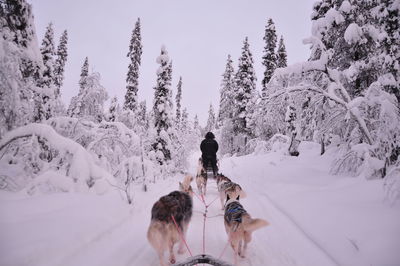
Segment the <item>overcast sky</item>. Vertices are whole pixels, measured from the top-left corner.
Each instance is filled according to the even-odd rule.
[[[78,93],[78,83],[80,72],[85,56],[89,57],[90,70],[101,73],[101,83],[107,90],[110,97],[117,96],[120,104],[123,103],[128,62],[127,54],[132,31],[137,18],[140,16],[143,50],[139,84],[139,100],[146,100],[148,110],[152,106],[157,67],[156,58],[160,53],[161,45],[165,45],[173,62],[173,75],[172,88],[175,96],[179,75],[183,78],[182,106],[187,107],[191,118],[198,114],[202,126],[206,123],[210,102],[217,111],[219,100],[219,88],[228,53],[232,55],[236,69],[244,38],[248,35],[257,75],[257,89],[260,90],[263,71],[261,60],[265,43],[263,39],[265,27],[268,18],[272,18],[275,23],[278,35],[284,35],[289,64],[306,60],[309,55],[309,48],[302,44],[302,40],[310,35],[311,29],[310,13],[315,0],[192,0],[79,0],[31,0],[39,43],[41,43],[47,23],[53,22],[55,30],[55,43],[57,47],[62,30],[67,29],[69,35],[68,46],[68,58],[65,75],[64,85],[61,92],[64,102],[69,105],[70,98]]]

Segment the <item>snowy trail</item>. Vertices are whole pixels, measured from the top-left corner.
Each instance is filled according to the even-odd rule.
[[[150,211],[153,203],[161,196],[177,188],[177,184],[181,177],[164,182],[161,189],[152,190],[143,195],[137,195],[137,202],[130,210],[127,216],[123,217],[107,228],[65,254],[55,265],[65,266],[70,265],[124,265],[128,266],[141,265],[149,265],[154,266],[159,265],[158,260],[154,251],[147,242],[146,233],[150,218]],[[247,188],[248,197],[242,200],[243,205],[252,216],[267,219],[272,225],[257,231],[253,234],[253,239],[249,246],[246,258],[239,260],[239,265],[275,265],[283,266],[306,265],[337,265],[334,261],[320,248],[307,237],[302,230],[281,211],[269,198],[265,193],[252,183],[240,181],[241,185]],[[205,248],[206,253],[218,258],[226,247],[225,251],[221,259],[233,263],[233,252],[230,246],[227,246],[227,237],[223,223],[223,215],[215,181],[209,180],[205,200],[208,205],[213,201],[208,210],[205,229]],[[189,226],[187,241],[193,255],[203,254],[203,214],[205,209],[204,204],[195,196],[193,197],[194,209],[192,220]],[[182,261],[189,256],[188,252],[182,255],[177,255],[177,261]],[[147,199],[140,205],[140,197],[145,195]],[[195,192],[198,192],[193,182]],[[304,254],[311,254],[305,257]]]
[[[375,228],[393,228],[388,232],[397,232],[395,209],[387,208],[380,217],[371,212],[359,212],[358,205],[345,210],[352,214],[350,222],[354,223],[358,229],[360,222],[369,221],[376,216],[376,224],[388,221],[383,227],[371,223],[367,229],[348,231],[343,225],[347,220],[337,220],[343,209],[353,197],[353,190],[361,185],[358,180],[332,179],[322,169],[327,168],[323,160],[315,164],[305,164],[315,157],[308,157],[305,149],[300,158],[291,158],[276,153],[258,157],[250,156],[227,158],[221,162],[221,171],[234,181],[240,184],[248,196],[240,201],[253,218],[262,218],[268,221],[270,225],[255,232],[249,245],[245,259],[239,259],[239,266],[253,266],[270,265],[274,266],[347,265],[365,265],[368,260],[364,257],[371,249],[365,243],[370,243],[369,238],[361,238],[375,232]],[[162,196],[178,188],[178,182],[182,180],[182,174],[173,178],[161,179],[155,184],[148,184],[148,192],[143,192],[139,185],[135,191],[133,206],[126,204],[115,190],[103,195],[68,193],[32,196],[0,193],[0,265],[5,266],[56,266],[93,266],[131,266],[142,265],[159,266],[158,259],[155,252],[147,241],[146,236],[151,214],[152,205]],[[223,215],[215,181],[209,180],[205,200],[207,204],[214,201],[208,209],[205,231],[205,252],[219,259],[225,247],[227,247],[221,259],[233,263],[233,251],[227,244],[227,238],[223,222]],[[203,254],[203,219],[204,205],[195,195],[193,199],[194,209],[193,216],[188,230],[187,241],[193,255]],[[393,246],[393,252],[389,249],[388,254],[393,254],[388,261],[398,261],[398,256],[394,250],[397,242],[393,240],[387,241],[389,235],[385,234],[379,245],[386,250]],[[362,195],[368,195],[381,187],[369,182]],[[182,255],[177,255],[177,261],[184,261],[189,255],[187,251]],[[363,201],[360,197],[361,206],[370,206],[369,201]],[[188,160],[193,163],[197,162],[198,154]],[[196,165],[190,165],[190,173],[195,173]],[[347,190],[351,193],[338,196],[338,192]],[[381,210],[383,206],[379,203],[376,208]],[[191,184],[197,194],[195,182]],[[378,261],[372,265],[383,265]],[[348,241],[353,240],[356,246]],[[378,196],[374,201],[379,202]],[[375,233],[381,235],[381,231]]]

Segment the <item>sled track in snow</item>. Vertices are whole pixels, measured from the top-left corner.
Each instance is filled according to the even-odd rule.
[[[113,233],[114,232],[120,228],[133,217],[129,214],[118,222],[109,227],[100,233],[91,238],[86,242],[82,244],[77,247],[71,252],[70,252],[63,257],[57,264],[58,265],[70,265],[69,261],[81,253],[83,253],[95,243],[98,242],[102,241],[105,237],[112,235]]]
[[[315,240],[300,226],[292,216],[288,213],[278,204],[266,193],[265,192],[261,192],[260,194],[266,197],[266,198],[269,202],[277,211],[281,213],[283,217],[285,217],[287,221],[289,221],[291,225],[295,228],[311,243],[325,255],[333,264],[337,265],[341,265],[330,253]]]

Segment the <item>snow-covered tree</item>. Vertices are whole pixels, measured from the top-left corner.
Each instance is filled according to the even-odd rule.
[[[147,105],[145,100],[139,103],[139,106],[137,114],[137,121],[138,125],[142,128],[140,130],[145,133],[149,126],[149,115],[147,111]]]
[[[277,61],[276,59],[277,64],[276,64],[278,68],[286,67],[287,65],[287,55],[286,48],[284,42],[283,36],[281,36],[278,46],[276,55]]]
[[[208,117],[207,124],[205,130],[207,132],[211,132],[215,129],[216,123],[216,119],[214,109],[212,104],[210,102],[210,105],[208,113]]]
[[[124,109],[129,110],[133,112],[137,112],[138,100],[138,89],[139,71],[139,67],[141,63],[142,48],[141,39],[141,30],[140,19],[139,17],[136,23],[135,22],[135,27],[132,34],[129,47],[129,51],[127,55],[130,61],[128,68],[127,78],[126,79],[127,85],[126,87],[127,91],[125,95]]]
[[[45,34],[43,39],[42,42],[40,50],[41,51],[44,67],[42,71],[42,78],[39,82],[39,86],[42,87],[47,87],[47,88],[51,87],[54,83],[54,67],[55,63],[54,60],[55,52],[54,39],[54,35],[53,24],[51,23],[47,26]]]
[[[197,114],[196,114],[193,120],[193,126],[192,130],[193,130],[195,135],[199,138],[201,137],[201,127],[199,123],[199,120]]]
[[[79,83],[81,89],[85,86],[85,82],[86,78],[89,74],[89,66],[88,57],[85,57],[84,63],[81,69],[81,71]]]
[[[164,164],[171,159],[171,141],[170,130],[172,126],[172,94],[171,90],[172,70],[172,65],[170,62],[168,53],[163,45],[162,47],[160,56],[158,56],[156,61],[160,66],[157,71],[157,83],[155,87],[154,102],[153,110],[154,114],[154,127],[156,131],[155,139],[152,148],[154,152],[154,158],[160,165]]]
[[[68,36],[67,30],[65,30],[61,36],[60,39],[59,44],[57,48],[55,64],[54,71],[54,83],[56,87],[56,91],[55,94],[56,98],[60,97],[60,89],[63,83],[64,77],[64,68],[67,60],[68,52],[67,50]]]
[[[398,58],[386,52],[392,50],[386,46],[383,40],[388,36],[386,24],[391,23],[387,16],[387,12],[379,13],[384,9],[391,10],[395,8],[395,3],[391,1],[371,1],[367,2],[331,1],[319,1],[314,7],[312,37],[305,41],[312,44],[312,54],[309,62],[294,65],[278,71],[276,78],[293,76],[302,77],[321,77],[326,85],[319,86],[315,81],[302,79],[286,88],[285,92],[294,93],[313,92],[321,98],[326,97],[329,109],[324,114],[327,127],[333,132],[338,132],[337,138],[343,150],[337,153],[338,157],[332,170],[334,173],[347,172],[368,177],[375,176],[384,176],[389,166],[398,162],[400,119],[397,99],[387,86],[399,86],[398,77],[392,73],[396,68],[388,67],[387,62],[394,62],[398,69]],[[278,92],[271,96],[271,99],[283,92]],[[340,123],[331,123],[338,120]]]
[[[234,95],[235,102],[234,107],[235,108],[233,116],[233,126],[235,134],[236,135],[240,134],[244,137],[250,136],[252,132],[246,122],[249,116],[250,105],[253,103],[252,100],[256,91],[256,78],[255,71],[253,65],[253,61],[252,54],[249,48],[248,38],[246,36],[242,50],[241,58],[239,58],[238,69],[235,76],[235,82],[236,80]]]
[[[42,60],[38,45],[35,29],[31,5],[24,0],[7,0],[0,3],[1,10],[0,21],[0,59],[0,136],[2,136],[5,132],[17,127],[33,121],[34,109],[34,104],[32,101],[36,92],[41,89],[36,87],[36,82],[40,77],[41,73],[40,69],[43,68]]]
[[[108,121],[113,122],[117,121],[119,111],[119,107],[118,100],[116,96],[114,96],[111,100],[107,115],[106,116]]]
[[[108,97],[107,93],[105,89],[100,83],[100,73],[93,73],[81,79],[82,83],[84,86],[77,95],[72,98],[69,109],[69,113],[71,117],[85,117],[94,121],[100,122],[104,117],[104,103]]]
[[[86,86],[86,80],[89,74],[89,68],[88,57],[86,57],[82,66],[81,71],[79,82],[79,88],[78,95],[72,98],[69,107],[67,111],[67,115],[72,117],[76,117],[80,116],[80,105],[81,103],[77,100],[82,97],[78,96],[85,94],[84,90]]]
[[[263,38],[266,43],[265,47],[264,48],[264,54],[262,58],[263,59],[262,64],[263,64],[265,68],[264,75],[262,82],[262,90],[264,91],[266,87],[266,85],[270,80],[277,66],[277,59],[275,51],[276,50],[277,40],[275,25],[272,19],[270,18],[267,23],[266,27],[265,28],[265,34]]]
[[[181,116],[181,107],[182,89],[182,77],[180,77],[180,78],[177,85],[176,103],[176,123],[179,124],[180,124]]]
[[[34,98],[35,102],[35,111],[34,120],[37,122],[47,119],[53,116],[55,112],[56,102],[56,90],[54,82],[55,78],[54,67],[55,63],[54,58],[55,54],[53,25],[50,22],[46,30],[45,35],[42,41],[40,51],[42,55],[43,67],[41,70],[42,76],[37,81],[38,86],[41,87],[41,90],[37,91]]]
[[[219,127],[223,125],[224,121],[227,119],[232,119],[233,115],[234,101],[234,95],[235,75],[233,66],[233,62],[229,54],[228,57],[224,73],[222,74],[223,78],[221,83],[220,94],[220,98],[218,118],[218,123]]]

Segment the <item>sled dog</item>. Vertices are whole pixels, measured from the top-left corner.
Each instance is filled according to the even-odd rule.
[[[227,177],[222,174],[218,174],[217,177],[217,185],[219,193],[222,209],[224,209],[225,203],[225,201],[229,195],[229,198],[236,198],[238,195],[242,198],[246,197],[246,193],[242,190],[241,186],[236,183],[233,182]]]
[[[206,195],[207,177],[207,173],[202,163],[202,159],[200,158],[198,162],[198,165],[196,177],[196,182],[198,190],[201,195]]]
[[[235,266],[237,261],[237,254],[244,259],[248,243],[251,241],[252,236],[251,234],[256,230],[268,225],[269,223],[263,219],[253,218],[247,212],[239,202],[239,195],[235,198],[229,198],[228,194],[227,201],[225,206],[224,221],[225,229],[228,236],[228,240],[230,244],[234,251],[235,257]]]
[[[173,265],[176,261],[173,249],[176,243],[180,241],[178,253],[180,254],[184,253],[184,244],[180,240],[179,231],[182,233],[182,237],[185,239],[189,223],[191,219],[193,204],[192,200],[193,192],[192,188],[190,184],[193,179],[191,176],[187,176],[182,183],[179,182],[180,191],[174,191],[165,196],[161,197],[153,206],[151,212],[151,222],[147,232],[147,236],[148,240],[158,255],[161,265],[165,266],[164,255],[165,250],[169,249],[169,262]],[[175,223],[172,217],[174,217]],[[177,227],[175,224],[176,221]],[[178,232],[177,225],[179,230]]]

